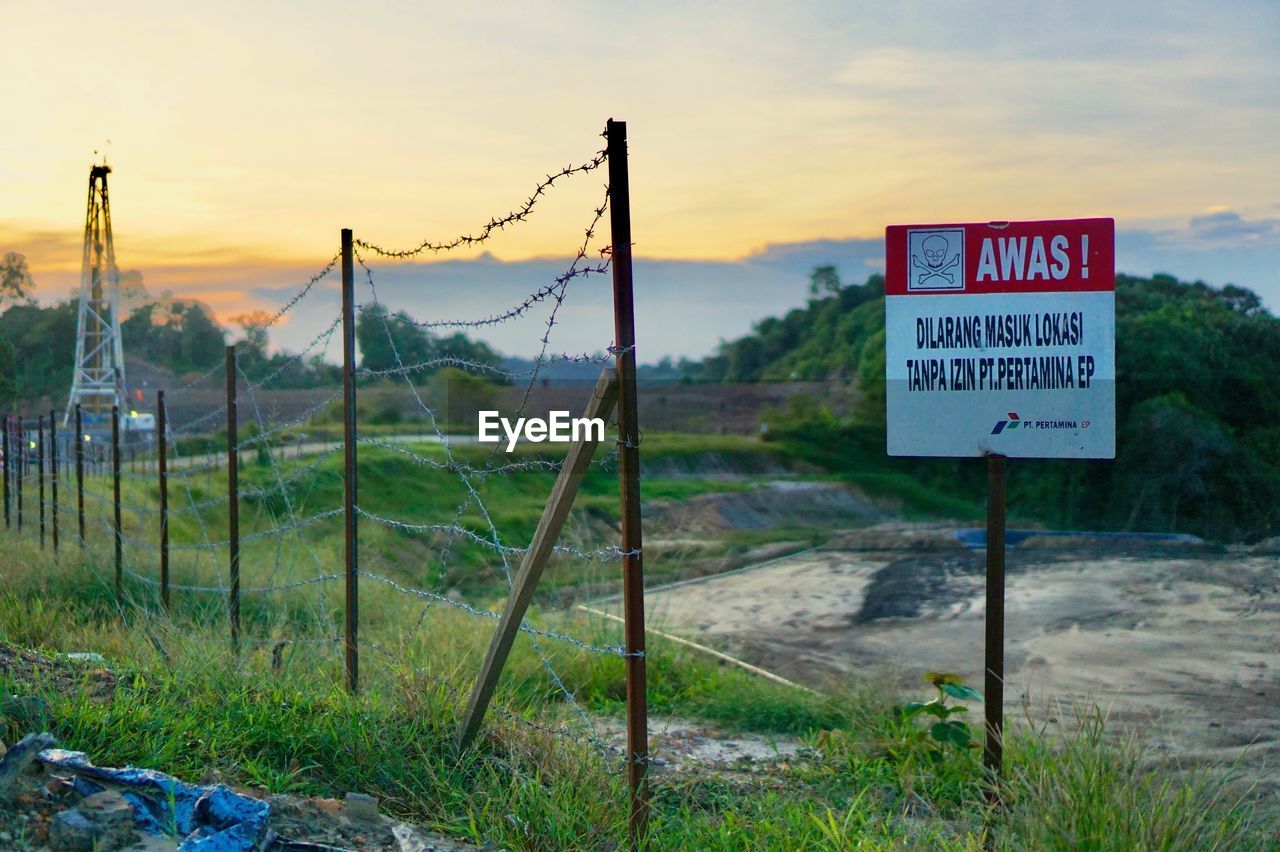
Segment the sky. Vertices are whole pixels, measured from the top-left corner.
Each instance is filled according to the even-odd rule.
[[[803,303],[812,265],[833,263],[849,281],[883,268],[882,234],[886,224],[1113,216],[1119,271],[1247,285],[1280,311],[1280,7],[1276,2],[989,3],[985,2],[415,3],[28,3],[0,0],[7,40],[0,59],[7,117],[0,138],[0,250],[26,254],[42,301],[64,299],[78,278],[87,170],[95,155],[110,162],[112,214],[119,265],[140,272],[149,291],[202,299],[224,319],[244,310],[275,308],[334,254],[342,226],[375,243],[398,246],[470,232],[520,203],[547,172],[592,158],[607,117],[628,121],[640,360],[702,355],[762,317]],[[425,320],[494,314],[568,265],[605,187],[603,170],[562,182],[527,222],[472,250],[412,263],[372,263],[386,304]],[[602,349],[611,339],[607,278],[576,280],[557,320],[554,350]],[[275,345],[297,350],[326,326],[336,305],[330,278],[273,335]],[[537,351],[546,311],[480,335],[512,355]]]

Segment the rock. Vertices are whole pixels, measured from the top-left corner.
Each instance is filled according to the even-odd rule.
[[[378,801],[375,797],[365,794],[353,792],[348,792],[345,799],[345,813],[350,819],[358,821],[373,821],[378,819]]]
[[[406,824],[400,823],[393,827],[392,832],[401,852],[427,852],[431,847],[421,838],[413,827]]]
[[[103,655],[95,652],[73,652],[59,655],[65,660],[106,667],[107,661]]]
[[[313,803],[317,810],[330,815],[336,815],[340,813],[342,809],[342,805],[338,800],[331,798],[321,798],[313,799]]]
[[[104,852],[121,849],[134,843],[136,839],[133,823],[133,808],[117,790],[105,790],[85,798],[77,807],[62,812],[55,816],[50,829],[50,840],[55,848],[78,852],[85,850]]]
[[[1271,537],[1261,541],[1252,547],[1252,551],[1257,554],[1276,554],[1280,553],[1280,537]]]
[[[57,814],[53,819],[49,831],[50,841],[53,847],[71,852],[92,852],[96,841],[95,828],[92,822],[77,809],[73,808]]]
[[[40,734],[28,734],[5,753],[4,757],[0,759],[0,795],[4,794],[31,765],[40,751],[56,746],[56,739],[46,731]]]

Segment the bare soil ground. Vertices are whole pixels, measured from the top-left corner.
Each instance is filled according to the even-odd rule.
[[[1098,544],[1085,539],[1032,539],[1007,552],[1006,705],[1015,717],[1023,703],[1036,723],[1067,722],[1073,702],[1093,701],[1109,709],[1114,731],[1136,730],[1148,738],[1153,758],[1183,769],[1200,765],[1235,768],[1273,806],[1280,795],[1280,566],[1274,556],[1216,552],[1203,548]],[[817,687],[834,676],[888,669],[909,692],[927,693],[920,676],[927,670],[953,670],[981,688],[984,634],[984,552],[962,548],[943,526],[884,524],[836,537],[829,545],[722,576],[702,578],[648,593],[652,623]]]
[[[804,755],[807,747],[795,737],[730,732],[708,723],[671,717],[649,717],[651,773],[655,775],[696,772],[713,772],[718,774],[747,775],[769,770]],[[606,718],[597,721],[597,730],[604,742],[625,753],[626,737],[625,719]]]

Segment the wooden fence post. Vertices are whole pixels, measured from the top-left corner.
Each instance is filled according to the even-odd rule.
[[[458,735],[459,747],[468,748],[477,733],[539,579],[556,543],[599,442],[593,439],[589,428],[585,437],[571,446],[562,465],[530,545],[523,558],[479,674],[475,682]],[[616,372],[606,369],[600,376],[583,417],[607,420],[614,407],[617,397]]]

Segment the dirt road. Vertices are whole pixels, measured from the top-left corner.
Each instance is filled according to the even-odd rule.
[[[1148,735],[1153,755],[1180,763],[1238,764],[1243,773],[1268,791],[1280,791],[1280,563],[1275,556],[1212,552],[1199,548],[1031,539],[1008,552],[1006,702],[1013,715],[1024,697],[1040,722],[1067,713],[1072,700],[1090,699],[1109,709],[1118,729],[1134,727]],[[647,600],[653,623],[815,686],[834,676],[889,668],[910,693],[926,694],[920,675],[928,669],[955,671],[982,686],[984,558],[982,549],[966,549],[941,529],[898,524],[875,527],[835,539],[830,545],[760,566],[652,591]]]

